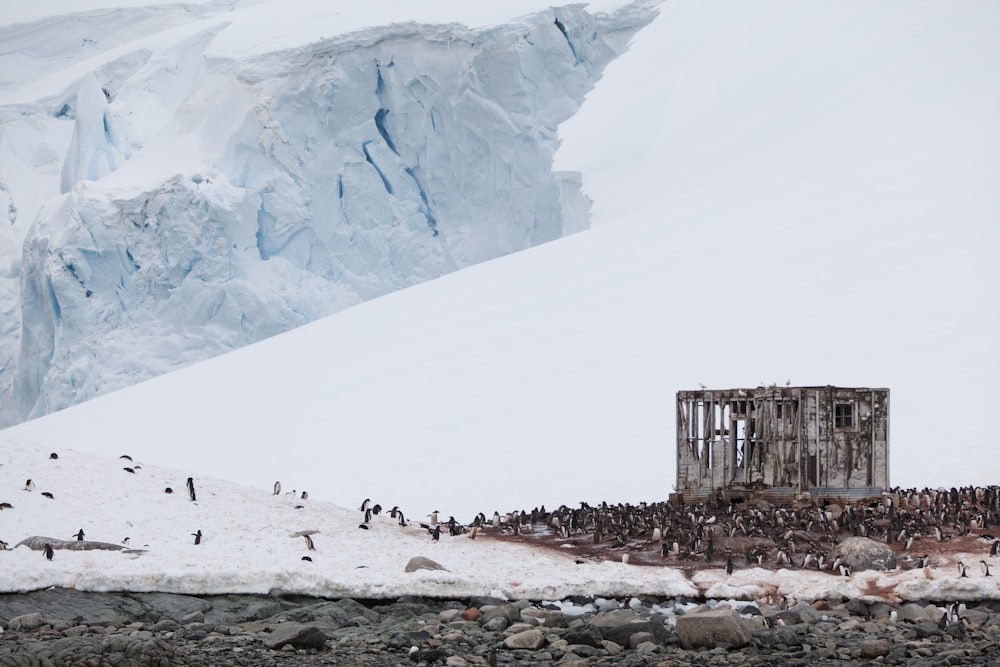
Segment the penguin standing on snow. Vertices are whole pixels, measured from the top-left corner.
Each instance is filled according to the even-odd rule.
[[[27,478],[25,485],[24,490],[29,491],[29,492],[34,490],[35,486],[33,480],[29,478],[28,480]]]
[[[189,495],[191,501],[196,501],[196,494],[193,479],[192,477],[188,477],[186,483]]]
[[[967,569],[963,562],[959,561],[958,564],[959,569],[960,573],[960,578],[967,578],[967,574],[966,569]]]
[[[191,535],[195,537],[194,544],[196,545],[200,545],[202,537],[202,532],[200,529],[195,533]]]
[[[984,576],[988,577],[992,576],[990,572],[990,568],[988,563],[984,560],[980,561],[983,566],[984,572]]]
[[[726,571],[727,575],[732,575],[735,568],[734,564],[731,557],[727,557],[726,567]]]
[[[281,491],[281,485],[280,481],[276,481],[274,484],[273,490],[273,494],[271,495],[279,495]]]
[[[82,528],[73,536],[79,541],[83,541],[85,537],[84,531]]]
[[[919,558],[918,568],[924,568],[929,567],[929,555],[924,555]]]
[[[47,560],[52,561],[54,553],[52,545],[49,543],[43,544],[43,550],[44,556]]]

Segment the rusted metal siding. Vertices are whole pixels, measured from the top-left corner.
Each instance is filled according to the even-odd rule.
[[[771,387],[741,389],[684,391],[677,393],[677,491],[700,495],[716,490],[769,489],[779,496],[799,493],[838,489],[849,495],[889,488],[888,461],[888,389],[825,387]]]

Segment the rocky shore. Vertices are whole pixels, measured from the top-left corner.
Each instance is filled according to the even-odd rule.
[[[758,665],[817,666],[830,665],[1000,665],[1000,601],[955,606],[918,600],[897,606],[844,600],[710,603],[652,598],[613,600],[578,598],[552,603],[477,598],[458,600],[403,598],[391,601],[324,600],[284,596],[193,596],[153,593],[85,593],[64,589],[0,596],[0,667],[69,666],[211,665],[215,666],[320,665],[387,667],[395,665],[444,665],[448,667],[555,664],[567,667],[602,666]]]

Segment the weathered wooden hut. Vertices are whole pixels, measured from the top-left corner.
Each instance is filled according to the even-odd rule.
[[[675,491],[688,503],[748,496],[778,500],[809,494],[814,499],[829,498],[844,501],[878,496],[889,489],[889,389],[826,387],[771,386],[739,389],[683,391],[677,392],[677,479]]]

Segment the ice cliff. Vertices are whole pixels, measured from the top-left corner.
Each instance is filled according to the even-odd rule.
[[[9,76],[0,88],[0,337],[0,427],[39,416],[272,335],[375,297],[586,228],[589,208],[577,174],[554,172],[558,125],[575,113],[610,61],[625,50],[632,35],[655,17],[655,6],[640,2],[593,14],[580,4],[552,8],[486,27],[408,21],[290,42],[273,35],[242,50],[232,45],[240,36],[218,2],[199,7],[176,5],[68,15],[0,27],[0,42],[13,45],[0,62],[6,72],[32,66],[38,77]]]

